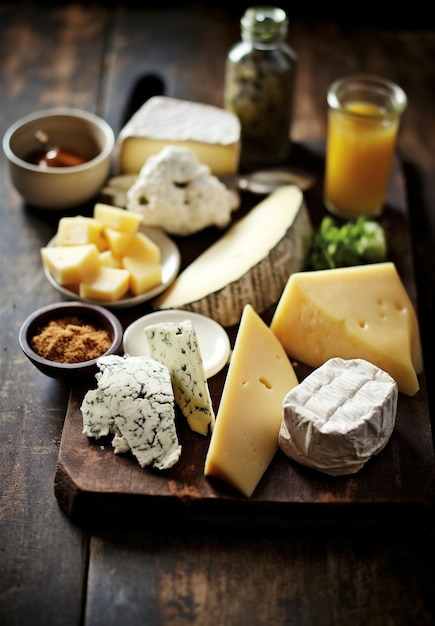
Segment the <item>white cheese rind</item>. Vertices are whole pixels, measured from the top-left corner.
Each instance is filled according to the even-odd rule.
[[[240,155],[240,121],[235,114],[222,108],[202,103],[162,96],[154,96],[145,102],[121,130],[118,136],[115,152],[119,173],[137,174],[150,156],[157,154],[167,145],[173,145],[189,149],[195,154],[200,162],[209,166],[214,175],[221,176],[235,174],[238,170]]]
[[[151,357],[164,364],[170,372],[176,403],[185,417],[191,429],[203,435],[207,435],[214,428],[215,416],[196,333],[191,320],[185,320],[181,322],[153,324],[145,328],[145,333],[148,341]]]
[[[148,357],[122,357],[114,355],[102,357],[97,361],[100,371],[95,375],[98,383],[97,389],[87,391],[81,406],[83,418],[83,434],[97,439],[114,432],[113,446],[116,453],[125,452],[130,449],[142,468],[149,465],[161,470],[169,469],[178,461],[181,453],[175,426],[175,413],[174,398],[169,371],[164,365]]]
[[[249,303],[259,314],[278,301],[291,273],[302,271],[312,229],[310,219],[301,191],[292,185],[280,188],[257,205],[244,217],[233,225],[216,243],[211,246],[183,271],[166,291],[152,303],[157,309],[180,308],[206,315],[224,326],[231,326],[239,322],[244,306]]]
[[[283,417],[279,434],[279,446],[288,457],[304,465],[333,476],[357,473],[370,458],[381,451],[389,440],[394,429],[397,409],[398,395],[397,383],[390,375],[376,366],[362,359],[345,360],[333,357],[307,377],[287,394],[283,402]]]

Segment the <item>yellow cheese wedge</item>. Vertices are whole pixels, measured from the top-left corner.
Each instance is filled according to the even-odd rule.
[[[97,220],[93,218],[82,216],[75,216],[73,217],[62,217],[59,221],[56,236],[56,245],[82,245],[94,243],[101,252],[108,247],[102,235],[102,224]]]
[[[206,460],[204,472],[206,476],[212,476],[226,482],[246,496],[251,496],[278,449],[278,435],[282,418],[282,402],[288,391],[297,385],[298,381],[292,366],[282,346],[276,337],[250,305],[246,305],[243,312],[222,394]]]
[[[260,314],[278,301],[291,273],[300,271],[303,267],[312,229],[307,209],[302,192],[296,186],[283,186],[271,194],[225,232],[223,236],[208,248],[183,270],[167,290],[155,300],[154,306],[161,309],[178,308],[190,310],[209,316],[224,326],[230,326],[239,322],[244,306],[249,303]]]
[[[157,154],[168,144],[188,149],[195,154],[200,162],[209,166],[212,173],[219,176],[236,174],[238,170],[240,153],[240,122],[235,114],[222,108],[201,103],[161,96],[156,96],[147,100],[120,131],[117,142],[116,150],[119,172],[127,174],[137,174],[150,156]]]
[[[86,245],[42,247],[40,252],[44,266],[48,269],[56,281],[61,285],[70,285],[79,283],[87,276],[92,275],[97,271],[100,266],[99,252],[95,244],[84,244]]]
[[[132,211],[127,211],[121,208],[101,203],[96,203],[94,207],[94,218],[100,222],[103,226],[118,230],[127,233],[134,233],[138,228],[142,219],[141,215]]]
[[[423,368],[419,328],[415,310],[393,263],[387,262],[361,266],[309,272],[294,273],[289,279],[272,319],[271,328],[283,345],[290,356],[311,366],[318,367],[330,358],[339,357],[346,359],[360,358],[371,362],[390,374],[396,381],[401,392],[412,396],[419,390],[418,375]]]
[[[137,257],[127,255],[122,257],[122,266],[129,272],[130,278],[130,289],[134,295],[140,295],[161,284],[162,280],[162,267],[160,263],[144,261]]]
[[[134,233],[126,232],[109,227],[105,227],[103,231],[109,247],[115,257],[120,257],[126,252],[131,241],[133,237]]]
[[[130,275],[128,271],[124,269],[113,268],[102,266],[93,278],[87,278],[80,283],[80,289],[79,293],[80,297],[93,300],[114,302],[121,299],[128,291],[130,284]]]

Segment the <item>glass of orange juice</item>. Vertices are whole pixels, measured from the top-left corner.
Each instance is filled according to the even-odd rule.
[[[375,217],[382,213],[389,185],[395,147],[401,116],[407,105],[407,96],[398,85],[379,77],[367,75],[353,75],[336,80],[330,87],[327,94],[328,112],[328,127],[326,153],[326,165],[324,189],[324,204],[330,212],[342,218],[355,218],[360,215]]]

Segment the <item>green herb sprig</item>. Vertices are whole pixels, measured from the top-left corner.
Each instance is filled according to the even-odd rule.
[[[352,266],[385,261],[387,257],[387,244],[385,230],[379,223],[362,216],[338,226],[330,216],[325,216],[318,228],[314,230],[309,251],[306,260],[305,269],[310,270],[328,269],[347,266]]]

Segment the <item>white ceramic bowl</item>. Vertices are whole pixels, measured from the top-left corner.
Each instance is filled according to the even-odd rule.
[[[14,186],[27,203],[38,208],[53,210],[63,210],[75,207],[85,203],[96,197],[110,173],[111,161],[115,140],[114,133],[108,123],[99,116],[81,110],[65,108],[56,108],[36,112],[20,119],[10,126],[4,135],[2,148],[8,162],[10,175]],[[36,137],[37,131],[43,131],[49,139],[50,144],[81,153],[87,160],[82,164],[65,167],[54,167],[42,168],[25,160],[31,152],[41,147]]]

